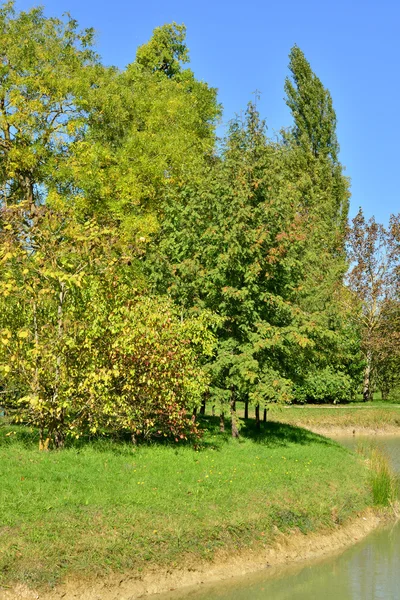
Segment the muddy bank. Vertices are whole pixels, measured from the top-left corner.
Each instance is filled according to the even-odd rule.
[[[261,546],[256,550],[239,552],[232,556],[222,552],[216,555],[213,563],[187,559],[184,569],[151,568],[140,574],[115,574],[110,577],[95,580],[71,579],[49,592],[34,591],[20,585],[13,589],[0,589],[1,600],[118,600],[133,600],[185,587],[225,580],[245,574],[289,564],[295,564],[307,559],[319,558],[340,551],[357,542],[390,517],[387,513],[379,513],[369,509],[345,525],[319,533],[304,535],[298,532],[293,532],[288,535],[278,533],[272,546]]]
[[[307,424],[297,423],[296,426],[305,428],[315,433],[329,437],[357,436],[385,436],[400,437],[400,427],[393,425],[387,425],[383,427],[364,427],[355,425],[347,426],[311,425]]]

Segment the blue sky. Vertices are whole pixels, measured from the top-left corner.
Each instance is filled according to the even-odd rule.
[[[301,47],[316,73],[331,92],[338,119],[338,137],[341,148],[341,160],[352,183],[351,216],[362,206],[367,217],[374,215],[380,221],[386,223],[391,213],[400,211],[399,179],[400,175],[398,142],[400,138],[400,84],[399,80],[400,46],[398,42],[400,19],[400,5],[394,0],[364,0],[327,2],[323,0],[248,0],[244,2],[220,0],[140,0],[42,0],[47,15],[59,16],[67,10],[84,27],[93,26],[97,32],[97,48],[105,63],[123,67],[133,60],[136,48],[150,37],[154,27],[172,21],[186,24],[192,67],[197,77],[218,88],[220,101],[224,107],[224,123],[243,110],[255,91],[261,91],[260,112],[266,118],[270,133],[291,124],[290,115],[285,105],[283,88],[290,48],[295,42]],[[33,0],[16,0],[17,9],[25,10],[39,3]]]

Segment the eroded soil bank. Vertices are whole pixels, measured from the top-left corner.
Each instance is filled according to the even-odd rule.
[[[260,547],[255,550],[239,552],[234,555],[227,556],[220,552],[212,563],[195,561],[191,564],[189,558],[185,568],[179,570],[152,568],[139,575],[129,574],[117,575],[99,580],[80,580],[72,579],[49,592],[34,591],[20,585],[13,589],[0,591],[0,600],[79,600],[133,600],[190,586],[224,580],[249,573],[325,556],[342,550],[360,540],[377,527],[394,515],[387,513],[368,510],[345,525],[319,533],[304,535],[298,532],[287,534],[278,533],[273,546]]]
[[[333,438],[350,436],[361,437],[382,436],[399,437],[400,441],[400,427],[393,425],[387,425],[384,427],[367,427],[356,425],[342,426],[304,425],[299,424],[299,426],[305,427],[311,431],[320,435]]]

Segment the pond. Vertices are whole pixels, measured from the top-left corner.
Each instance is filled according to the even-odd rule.
[[[294,565],[273,570],[266,570],[250,575],[211,585],[204,584],[199,588],[183,590],[157,596],[158,600],[176,600],[180,599],[197,600],[306,600],[314,599],[333,600],[398,600],[400,596],[400,522],[393,525],[379,529],[360,542],[338,555],[312,562],[307,561]],[[371,441],[387,453],[395,470],[400,474],[400,437],[375,438]],[[337,441],[353,448],[360,438],[342,438]],[[369,438],[362,438],[368,442]]]

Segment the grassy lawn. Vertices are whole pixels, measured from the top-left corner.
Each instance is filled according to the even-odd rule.
[[[159,445],[133,447],[127,443],[98,440],[56,452],[38,453],[36,436],[27,430],[6,425],[0,426],[0,572],[3,585],[21,581],[33,586],[39,584],[52,585],[68,574],[103,575],[110,571],[127,570],[139,571],[149,564],[184,565],[201,558],[212,557],[215,550],[222,547],[230,551],[270,542],[276,531],[300,530],[304,532],[335,526],[373,502],[368,470],[358,457],[334,442],[305,430],[285,424],[271,422],[258,434],[251,429],[251,421],[243,427],[239,442],[217,431],[217,420],[209,417],[204,421],[208,427],[203,448],[198,450],[185,446]]]

